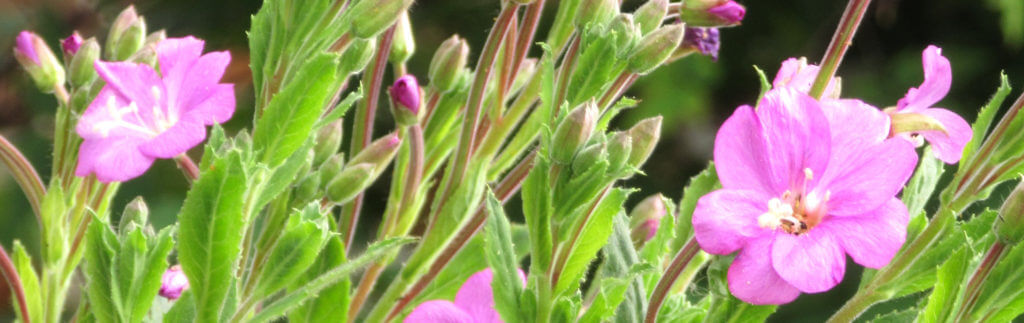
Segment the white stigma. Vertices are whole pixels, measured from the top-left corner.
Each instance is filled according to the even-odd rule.
[[[803,170],[806,180],[812,180],[813,178],[813,171],[809,168],[804,168],[804,170]]]
[[[777,229],[781,225],[781,221],[788,221],[795,222],[796,219],[793,217],[794,211],[791,205],[777,198],[769,200],[768,205],[769,211],[758,216],[758,225],[763,228]]]

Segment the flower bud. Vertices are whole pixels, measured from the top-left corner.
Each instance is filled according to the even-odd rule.
[[[319,177],[320,177],[319,181],[322,183],[327,183],[341,172],[344,167],[345,163],[344,154],[337,154],[330,157],[323,163],[319,167],[317,171]]]
[[[91,83],[97,78],[97,73],[94,67],[94,63],[99,57],[101,49],[95,38],[89,38],[80,46],[77,52],[71,59],[69,66],[70,71],[69,76],[71,85],[75,87],[81,87]]]
[[[717,61],[720,44],[719,29],[712,27],[686,27],[683,41],[679,48],[681,51],[698,52],[706,56],[710,56],[712,60]]]
[[[83,43],[83,39],[80,34],[76,31],[74,31],[73,34],[61,41],[61,43],[65,58],[70,58],[76,54]]]
[[[406,62],[415,53],[415,40],[411,28],[411,23],[407,12],[403,12],[395,23],[395,30],[391,50],[389,54],[389,61],[394,64],[400,64]]]
[[[320,197],[319,191],[321,182],[320,180],[320,176],[307,176],[299,182],[295,189],[294,196],[294,200],[303,203],[314,200]]]
[[[616,47],[616,57],[626,59],[631,52],[633,48],[640,38],[640,31],[636,24],[634,23],[633,16],[629,14],[618,14],[609,24],[609,31],[615,34],[616,40],[615,49]]]
[[[56,87],[63,86],[65,79],[64,71],[62,65],[57,59],[51,50],[39,36],[29,31],[21,31],[16,39],[16,46],[14,50],[14,55],[16,59],[28,73],[40,90],[47,93],[53,92]]]
[[[351,165],[347,167],[327,184],[326,192],[328,200],[336,204],[345,204],[361,192],[372,183],[376,176],[375,168],[373,164],[365,163]]]
[[[604,25],[614,18],[619,12],[619,0],[583,0],[579,7],[576,19],[576,24],[579,29],[585,27],[589,24],[598,25]]]
[[[573,174],[578,175],[584,173],[600,161],[607,159],[606,147],[605,143],[591,145],[582,149],[574,158],[572,164]]]
[[[458,77],[461,71],[466,64],[469,51],[466,41],[455,34],[441,44],[435,53],[430,64],[428,75],[432,86],[442,93],[446,93],[452,91],[458,84]]]
[[[622,132],[615,132],[610,137],[608,143],[608,151],[609,169],[615,172],[623,169],[631,154],[632,146],[632,139],[629,134]]]
[[[642,120],[631,128],[628,133],[631,138],[632,145],[630,155],[627,163],[632,167],[640,168],[643,164],[650,156],[659,140],[662,120],[661,116],[654,117]]]
[[[422,92],[415,77],[409,73],[396,80],[392,86],[387,89],[391,97],[391,111],[397,123],[403,126],[410,126],[418,123],[421,114],[420,110]]]
[[[319,166],[338,151],[340,147],[342,139],[342,120],[338,119],[330,123],[319,130],[316,139],[316,144],[313,149],[314,151],[313,165]]]
[[[161,279],[161,286],[159,292],[160,295],[170,300],[175,300],[179,298],[183,292],[189,288],[189,281],[185,274],[182,270],[180,265],[174,265],[166,270]]]
[[[353,165],[363,163],[368,163],[380,169],[384,169],[394,156],[399,148],[402,141],[397,133],[393,133],[376,140],[357,154],[349,161],[349,165]]]
[[[108,60],[115,61],[122,61],[127,59],[136,52],[141,49],[144,43],[146,35],[146,28],[145,21],[138,16],[133,6],[129,6],[119,14],[112,25],[106,43],[106,51],[105,56]]]
[[[629,59],[629,70],[638,74],[645,74],[653,70],[667,60],[679,44],[683,37],[684,32],[684,28],[682,24],[674,24],[661,27],[644,37],[638,45]]]
[[[680,7],[680,19],[689,26],[698,27],[725,27],[738,25],[742,20],[745,14],[745,7],[731,0],[684,0]]]
[[[599,113],[595,104],[593,101],[588,101],[582,105],[578,106],[565,117],[557,127],[553,136],[550,152],[552,160],[562,164],[569,164],[572,160],[576,153],[589,139],[596,125]]]
[[[359,0],[346,11],[346,15],[351,21],[350,31],[355,37],[367,39],[372,38],[376,36],[394,23],[402,13],[406,11],[413,2],[413,0]]]
[[[352,40],[341,56],[339,68],[343,75],[347,75],[361,71],[370,61],[376,49],[376,41],[372,39],[363,39],[357,38]]]
[[[649,0],[637,9],[634,14],[635,21],[636,21],[642,34],[647,34],[654,30],[661,25],[667,13],[668,5],[668,0]]]
[[[655,236],[662,218],[667,215],[668,211],[665,202],[664,198],[660,193],[649,196],[636,205],[630,213],[631,235],[634,244],[638,246],[651,239]]]
[[[999,214],[994,223],[994,231],[999,241],[1008,245],[1012,245],[1017,243],[1024,239],[1024,181],[1021,181],[1009,195],[1000,209]]]
[[[144,227],[148,220],[149,211],[147,206],[141,196],[138,196],[126,205],[122,213],[119,225],[118,227],[121,234],[127,233],[134,227]]]

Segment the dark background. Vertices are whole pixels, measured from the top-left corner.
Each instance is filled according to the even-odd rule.
[[[690,57],[674,63],[640,79],[626,94],[643,101],[614,122],[617,128],[627,128],[639,119],[660,114],[665,117],[661,143],[643,170],[649,175],[631,179],[625,185],[641,188],[629,203],[635,203],[645,196],[659,192],[677,200],[689,178],[702,169],[710,158],[715,130],[736,106],[754,101],[760,86],[752,65],[760,66],[771,79],[784,58],[806,56],[812,62],[820,61],[846,1],[797,0],[791,1],[747,1],[741,1],[749,9],[742,26],[722,30],[721,58],[716,62],[706,57]],[[908,88],[918,86],[922,79],[920,53],[929,44],[938,44],[954,66],[952,92],[938,105],[957,111],[970,121],[998,85],[1000,70],[1005,70],[1014,86],[1024,85],[1024,0],[959,1],[955,0],[877,0],[873,2],[838,73],[843,78],[843,97],[860,98],[881,108],[894,105]],[[26,29],[37,31],[59,53],[58,40],[78,29],[85,37],[95,36],[103,41],[110,23],[125,6],[133,3],[146,19],[149,30],[166,29],[170,38],[192,34],[207,40],[207,50],[231,50],[233,60],[225,81],[238,84],[238,111],[226,128],[236,130],[250,125],[252,95],[245,30],[261,2],[257,0],[75,1],[0,0],[0,132],[21,149],[39,170],[45,181],[48,177],[55,99],[37,91],[10,54],[16,32]],[[414,5],[411,12],[418,48],[408,67],[424,80],[430,57],[440,42],[455,32],[469,40],[474,59],[499,8],[498,1],[423,0]],[[114,211],[138,194],[144,197],[150,206],[152,223],[159,228],[172,223],[188,185],[170,160],[160,160],[143,176],[122,185]],[[26,243],[35,255],[39,231],[28,204],[5,168],[0,174],[0,243],[10,250],[14,238]],[[804,296],[773,314],[772,321],[815,322],[824,320],[854,292],[861,270],[851,262],[843,285],[827,293]],[[387,178],[371,190],[361,232],[368,237],[374,233],[373,212],[383,207]],[[549,0],[538,40],[552,19],[557,1]],[[0,321],[11,316],[5,289],[0,298]],[[386,112],[379,114],[377,133],[387,132],[392,124]],[[623,11],[631,11],[643,2],[627,0]],[[913,303],[920,295],[913,295],[895,303]]]

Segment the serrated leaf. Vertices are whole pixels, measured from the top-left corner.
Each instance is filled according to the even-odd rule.
[[[971,139],[966,145],[963,151],[963,156],[972,156],[976,153],[982,142],[986,139],[986,135],[996,114],[1007,96],[1011,90],[1007,76],[1004,72],[1000,72],[1000,85],[989,100],[979,111],[978,116],[972,127],[973,135]]]
[[[1017,244],[1004,251],[1005,253],[983,282],[981,291],[970,316],[970,321],[998,322],[1007,322],[1024,313],[1024,291],[1020,287],[1024,282],[1024,248]]]
[[[23,292],[29,313],[27,313],[29,318],[42,318],[43,312],[42,302],[43,302],[40,282],[38,276],[33,268],[30,256],[20,241],[15,239],[13,249],[13,257],[12,262],[21,280]],[[20,307],[16,306],[12,306],[18,311],[20,312]],[[24,313],[21,313],[21,317],[24,317]]]
[[[253,147],[262,155],[261,160],[272,168],[278,166],[294,153],[312,133],[313,127],[321,115],[326,104],[333,94],[337,76],[338,54],[319,53],[302,65],[294,81],[289,83],[271,99],[266,109],[256,124],[253,131]]]
[[[606,196],[595,201],[596,205],[590,213],[581,218],[573,225],[579,228],[578,235],[569,241],[574,244],[564,245],[564,252],[568,252],[564,266],[554,270],[560,270],[560,274],[554,288],[555,296],[571,290],[577,286],[586,270],[594,259],[598,251],[607,243],[612,231],[613,219],[616,214],[622,211],[623,204],[628,196],[630,191],[617,188],[611,188]]]
[[[895,311],[877,316],[869,321],[871,323],[898,323],[913,322],[920,312],[920,309],[914,308],[896,311]]]
[[[234,272],[240,252],[243,227],[246,220],[242,212],[247,183],[239,151],[233,151],[225,157],[214,162],[209,169],[203,171],[187,196],[178,217],[180,225],[178,235],[178,258],[184,271],[189,279],[195,300],[197,319],[203,321],[213,321],[219,318],[227,296],[229,287],[234,283]]]
[[[347,318],[350,299],[349,292],[351,285],[349,278],[345,277],[334,285],[321,290],[315,298],[297,308],[289,314],[289,322],[312,322],[328,323],[335,322],[342,318]],[[301,278],[293,283],[288,291],[293,292],[301,288],[317,277],[346,262],[344,245],[338,237],[334,236],[330,238],[316,262],[306,272]]]
[[[121,318],[120,311],[123,301],[120,297],[116,279],[113,274],[114,258],[115,252],[120,248],[120,244],[113,232],[106,223],[98,219],[94,218],[87,229],[85,245],[85,260],[84,271],[88,280],[87,289],[91,311],[97,320],[103,322],[116,322]]]
[[[602,27],[588,28],[577,37],[584,37],[581,42],[579,54],[572,72],[566,98],[569,100],[569,106],[573,107],[593,98],[600,96],[603,89],[609,86],[624,69],[628,60],[621,59],[617,57],[616,39],[621,35],[608,31]]]
[[[697,175],[691,178],[688,186],[684,189],[682,197],[679,203],[679,210],[675,238],[673,241],[671,250],[674,254],[686,243],[693,234],[692,221],[692,216],[699,198],[721,187],[717,175],[715,167],[713,162],[709,162],[708,166]]]
[[[520,322],[524,319],[519,316],[519,307],[518,300],[522,292],[523,285],[519,272],[518,262],[515,253],[510,225],[501,204],[489,189],[486,200],[488,217],[485,229],[485,237],[486,247],[484,253],[493,273],[492,286],[495,308],[505,322]]]
[[[289,285],[309,268],[316,260],[329,235],[325,215],[321,212],[318,201],[306,206],[303,210],[295,212],[290,216],[282,234],[276,241],[258,277],[252,296],[261,299],[273,294]]]
[[[194,297],[192,290],[186,290],[174,303],[168,311],[163,315],[163,323],[188,323],[195,322],[195,317],[197,316]]]
[[[928,298],[927,304],[921,313],[919,321],[923,323],[944,322],[951,321],[955,311],[959,306],[962,296],[961,288],[966,281],[972,253],[970,252],[969,248],[960,248],[942,265],[938,268],[936,284]]]
[[[134,268],[130,288],[124,295],[129,322],[141,322],[146,316],[153,304],[162,285],[162,276],[165,270],[169,266],[167,258],[173,248],[172,227],[167,227],[160,231],[158,235],[145,237],[143,242],[146,244],[145,253],[140,255],[141,264]],[[122,253],[116,256],[124,259],[128,254]],[[139,232],[137,236],[141,237],[141,228],[133,232]],[[122,247],[127,244],[122,241]]]
[[[534,259],[530,267],[532,272],[538,270],[542,271],[548,268],[552,252],[551,219],[553,209],[552,202],[552,195],[549,188],[548,163],[539,153],[533,168],[526,177],[522,186],[523,214],[530,234],[531,248],[531,259]]]

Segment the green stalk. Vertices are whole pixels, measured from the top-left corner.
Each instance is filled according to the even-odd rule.
[[[8,168],[16,181],[26,195],[38,222],[42,224],[41,204],[46,192],[44,185],[40,177],[31,164],[19,150],[0,134],[0,159]]]
[[[852,43],[852,39],[871,1],[872,0],[850,0],[840,21],[838,28],[834,34],[830,44],[822,61],[819,72],[813,84],[809,93],[813,97],[819,99],[821,98],[829,82],[834,75],[846,51]]]
[[[0,272],[3,276],[12,290],[15,297],[21,313],[21,320],[25,323],[31,323],[32,320],[29,316],[28,306],[23,287],[20,277],[8,254],[4,248],[0,245]]]
[[[665,299],[675,283],[689,263],[700,250],[695,238],[691,238],[676,255],[660,279],[652,292],[645,318],[645,323],[655,323],[657,315]]]

